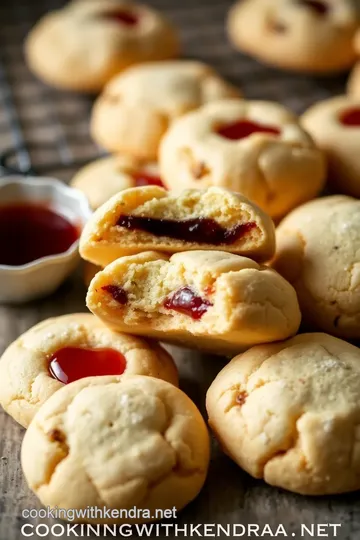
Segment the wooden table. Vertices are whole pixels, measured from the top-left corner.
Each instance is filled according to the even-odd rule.
[[[34,22],[46,9],[61,4],[60,0],[43,1],[39,0],[0,0],[0,151],[18,146],[16,165],[25,168],[31,164],[38,173],[55,175],[67,181],[79,166],[97,156],[99,152],[88,136],[88,119],[91,100],[85,97],[54,91],[37,82],[27,70],[22,57],[22,39]],[[360,493],[336,497],[311,498],[298,496],[268,487],[262,482],[253,480],[222,454],[214,443],[210,470],[207,482],[200,496],[179,515],[178,525],[204,523],[259,525],[259,534],[267,523],[274,533],[281,523],[290,538],[322,538],[321,533],[327,533],[329,538],[336,538],[330,528],[314,529],[314,535],[302,534],[301,525],[310,529],[320,524],[341,524],[336,537],[341,540],[360,539]],[[151,4],[167,13],[182,30],[185,54],[210,63],[226,77],[242,87],[247,97],[277,100],[299,112],[315,101],[343,91],[345,78],[316,79],[277,72],[266,68],[232,51],[226,41],[223,19],[232,0],[154,0]],[[23,429],[4,413],[0,411],[0,540],[16,540],[22,538],[21,526],[26,523],[53,523],[47,520],[23,519],[22,510],[28,508],[41,508],[25,484],[20,467],[19,458]],[[0,353],[13,340],[35,323],[48,317],[73,312],[85,311],[85,290],[80,271],[54,295],[41,301],[15,307],[0,306]],[[204,412],[204,398],[206,390],[226,360],[202,355],[170,346],[180,371],[182,388]],[[254,532],[241,538],[257,538]],[[56,538],[50,534],[47,538]]]

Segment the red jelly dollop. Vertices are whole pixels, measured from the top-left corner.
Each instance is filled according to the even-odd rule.
[[[200,297],[188,286],[184,286],[179,289],[164,301],[164,306],[166,309],[170,309],[191,317],[195,320],[199,320],[213,304],[209,301]]]
[[[78,238],[79,230],[76,226],[47,206],[36,204],[13,204],[0,207],[0,264],[15,266],[23,265],[47,256],[58,254],[67,251]]]
[[[154,185],[162,187],[165,187],[160,178],[160,177],[139,171],[140,172],[133,173],[132,176],[134,180],[137,187],[143,186]]]
[[[115,301],[122,305],[124,305],[127,303],[128,299],[126,291],[122,288],[118,286],[114,285],[107,285],[102,287],[102,291],[103,290],[107,292],[112,296]]]
[[[298,0],[298,2],[308,7],[314,11],[316,13],[320,15],[324,15],[328,12],[329,8],[328,4],[319,0]]]
[[[340,117],[340,121],[343,125],[347,126],[351,126],[355,127],[360,126],[360,108],[352,108],[342,113]]]
[[[142,230],[157,236],[164,236],[185,241],[216,245],[227,244],[231,244],[242,237],[257,226],[255,222],[241,223],[230,229],[224,228],[214,220],[209,218],[197,218],[185,220],[178,220],[159,219],[127,215],[120,215],[115,225],[132,230],[135,229]]]
[[[227,124],[219,127],[216,131],[219,135],[225,138],[232,140],[239,140],[247,137],[253,134],[258,133],[264,133],[274,135],[279,135],[281,131],[277,128],[272,126],[266,125],[261,124],[246,120],[242,120]]]
[[[129,26],[135,26],[138,22],[138,16],[136,15],[132,12],[128,10],[115,10],[117,11],[106,13],[105,16],[108,20],[109,19],[116,21],[124,25]]]
[[[49,372],[52,377],[65,384],[73,382],[82,378],[93,376],[114,375],[120,375],[125,371],[126,365],[126,358],[119,352],[109,348],[97,349],[93,349],[73,347],[65,347],[55,352],[50,359],[49,364]]]

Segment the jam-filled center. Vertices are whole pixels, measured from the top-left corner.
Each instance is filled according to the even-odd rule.
[[[157,236],[164,236],[184,241],[216,245],[227,244],[231,244],[243,237],[253,229],[257,227],[255,222],[240,223],[231,228],[224,228],[214,220],[210,218],[196,218],[184,220],[174,220],[128,215],[120,215],[115,225],[132,230],[141,230]]]
[[[41,258],[66,252],[79,237],[79,228],[51,208],[44,205],[32,204],[13,204],[0,206],[0,264],[18,266],[26,264]]]
[[[199,320],[213,304],[209,300],[205,299],[198,295],[196,293],[193,289],[187,286],[183,286],[164,300],[164,306],[166,309],[173,310],[190,317],[195,320]]]
[[[269,125],[262,124],[248,120],[239,120],[231,123],[225,124],[221,126],[216,129],[216,133],[222,137],[232,140],[239,140],[250,136],[256,133],[261,133],[273,135],[277,136],[280,135],[280,130],[276,127]]]
[[[326,15],[329,10],[329,6],[326,2],[319,0],[297,0],[298,2],[299,3],[309,8],[319,15]]]
[[[346,126],[360,127],[360,108],[352,108],[345,111],[340,115],[339,119],[342,124]]]
[[[159,176],[153,175],[147,172],[141,171],[141,170],[132,174],[132,176],[134,180],[137,187],[143,186],[154,185],[161,187],[165,187]]]
[[[122,305],[126,305],[128,301],[128,299],[127,294],[125,290],[119,286],[110,284],[110,285],[103,286],[101,289],[109,293],[116,302]]]
[[[49,361],[49,372],[52,377],[65,384],[67,384],[86,377],[110,375],[120,375],[126,370],[126,358],[119,352],[110,348],[94,349],[90,348],[70,347],[64,347],[55,352],[51,357]]]
[[[104,16],[108,19],[113,20],[123,25],[132,27],[133,26],[137,25],[139,21],[139,19],[138,15],[134,13],[134,12],[127,9],[122,9],[106,13]]]

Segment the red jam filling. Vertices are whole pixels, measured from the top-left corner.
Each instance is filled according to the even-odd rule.
[[[178,312],[190,317],[195,320],[199,320],[213,304],[209,301],[199,296],[188,286],[183,286],[165,300],[164,307]]]
[[[138,16],[136,15],[132,12],[128,10],[115,10],[117,11],[106,13],[105,16],[108,20],[109,19],[116,21],[126,26],[134,26],[138,24]]]
[[[339,119],[342,124],[346,126],[351,126],[356,127],[360,126],[360,108],[354,108],[347,110],[341,114]]]
[[[55,352],[51,357],[49,363],[49,372],[52,377],[65,384],[73,382],[82,378],[93,376],[114,375],[120,375],[125,371],[126,365],[126,358],[120,353],[110,348],[96,349],[73,347],[65,347]]]
[[[107,285],[102,287],[102,291],[103,290],[109,293],[116,302],[122,305],[124,305],[127,303],[128,299],[126,291],[122,288],[118,286],[114,285]]]
[[[12,204],[0,207],[0,264],[18,266],[26,264],[44,257],[66,252],[79,237],[79,230],[76,226],[50,208],[40,204]]]
[[[265,125],[246,120],[241,120],[221,126],[216,130],[216,133],[225,138],[232,140],[239,140],[247,137],[253,134],[258,133],[264,133],[272,135],[280,135],[280,130],[277,128],[269,125]]]
[[[154,185],[161,187],[165,187],[160,178],[160,177],[146,173],[142,171],[138,171],[138,172],[132,174],[132,176],[134,180],[137,187],[143,186]]]
[[[149,218],[140,216],[120,215],[115,225],[131,230],[135,229],[145,231],[156,236],[164,236],[185,241],[216,245],[227,244],[231,244],[244,236],[253,229],[257,227],[256,222],[241,223],[230,229],[224,228],[214,220],[209,218],[197,218],[179,221],[175,220]]]
[[[325,2],[318,0],[298,0],[298,3],[302,4],[313,10],[316,14],[323,15],[327,14],[327,13],[329,9],[329,5]]]

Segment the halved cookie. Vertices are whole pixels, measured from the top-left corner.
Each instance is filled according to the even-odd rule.
[[[27,427],[35,414],[46,400],[64,385],[80,379],[92,376],[131,374],[143,375],[161,378],[177,385],[178,379],[176,367],[170,355],[158,345],[132,336],[112,332],[91,314],[81,314],[77,313],[49,319],[38,324],[22,335],[6,349],[0,361],[0,404],[20,424]]]
[[[198,249],[221,250],[251,257],[259,261],[265,261],[272,257],[275,246],[273,221],[265,213],[243,196],[215,186],[204,190],[191,189],[174,194],[156,186],[148,186],[124,190],[113,197],[97,210],[84,228],[80,241],[80,253],[83,258],[97,265],[104,266],[122,256],[153,250],[171,253]]]
[[[295,291],[291,285],[276,272],[247,258],[219,251],[192,251],[175,254],[170,258],[163,254],[151,252],[120,258],[95,275],[89,287],[87,301],[88,308],[107,325],[115,330],[159,338],[164,341],[175,342],[218,353],[239,351],[252,345],[284,339],[296,333],[300,323],[300,313]]]

